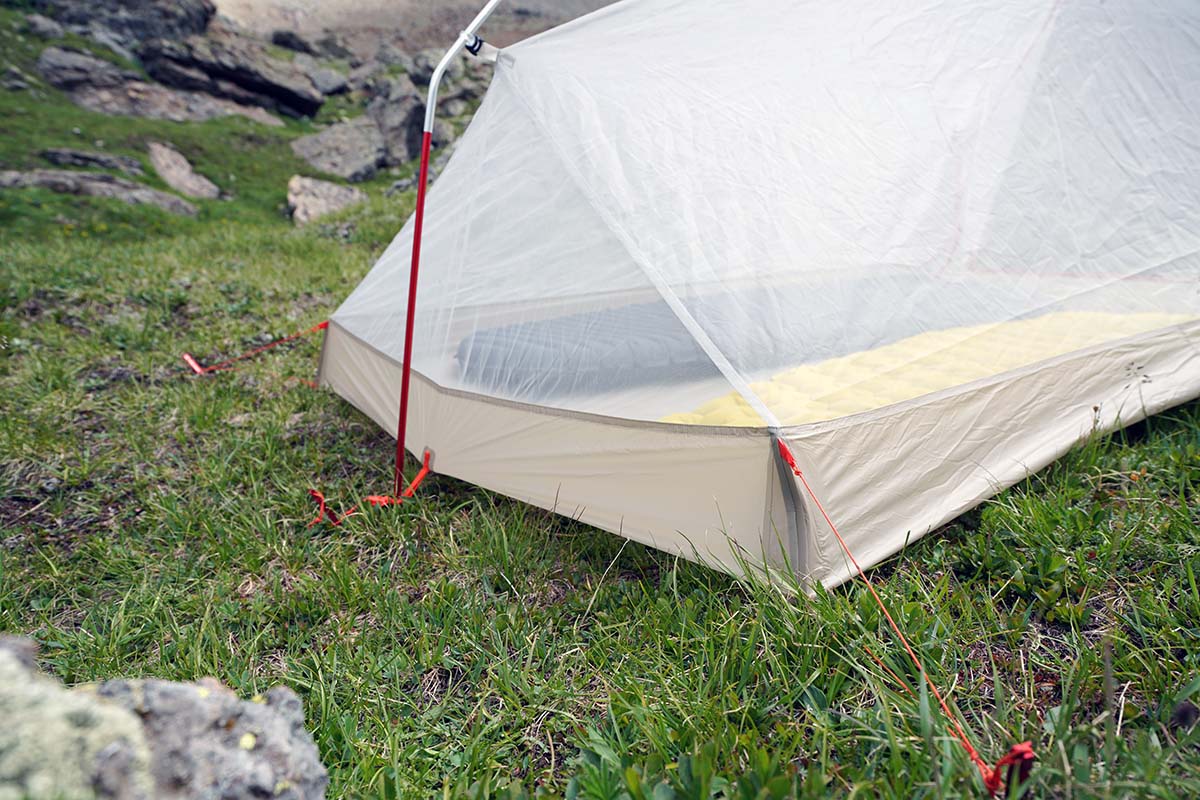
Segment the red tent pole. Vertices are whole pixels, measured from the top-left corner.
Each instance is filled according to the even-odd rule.
[[[403,355],[394,483],[394,497],[400,498],[403,490],[403,465],[405,460],[408,407],[411,373],[411,362],[421,244],[432,135],[431,130],[426,130],[423,135],[413,234],[413,243],[405,326],[405,338]]]
[[[436,113],[437,98],[440,81],[453,58],[465,47],[474,55],[479,56],[486,46],[476,33],[478,29],[502,0],[490,0],[472,22],[462,31],[454,44],[441,59],[430,80],[423,131],[421,160],[418,181],[416,206],[414,215],[413,242],[405,325],[405,334],[398,422],[394,484],[394,498],[401,499],[403,491],[403,467],[406,454],[406,441],[411,373],[411,363],[423,225],[433,127]],[[488,46],[490,54],[495,52]]]

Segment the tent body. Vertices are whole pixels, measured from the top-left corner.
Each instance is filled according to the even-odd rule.
[[[1185,0],[1062,3],[1040,0],[907,3],[752,0],[627,0],[503,51],[491,89],[429,197],[417,300],[408,442],[413,453],[431,450],[436,470],[734,573],[764,567],[833,586],[853,570],[812,499],[782,464],[773,440],[783,439],[862,566],[873,564],[1063,454],[1089,433],[1130,423],[1200,395],[1200,4]],[[412,220],[330,320],[320,379],[386,429],[396,431]]]

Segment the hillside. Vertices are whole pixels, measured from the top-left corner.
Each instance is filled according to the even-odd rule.
[[[282,27],[309,33],[330,30],[345,34],[351,41],[364,42],[380,39],[417,49],[445,46],[478,11],[483,3],[464,0],[217,0],[218,11],[245,27],[263,34]],[[608,4],[611,0],[519,0],[500,6],[485,30],[486,37],[500,46],[557,25]]]

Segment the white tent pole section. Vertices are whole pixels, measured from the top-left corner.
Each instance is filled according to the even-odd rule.
[[[397,440],[393,498],[400,499],[403,492],[403,468],[406,451],[406,438],[411,372],[411,364],[420,256],[433,128],[435,120],[439,85],[450,62],[465,46],[474,55],[495,60],[495,49],[487,45],[477,34],[478,30],[503,0],[489,0],[468,26],[461,31],[455,42],[447,51],[437,65],[430,79],[425,112],[414,224],[409,282],[405,320],[405,332],[402,381],[399,395]]]
[[[398,468],[406,451],[435,453],[437,471],[723,570],[835,585],[868,568],[1057,459],[1085,437],[1124,426],[1200,396],[1200,103],[1200,4],[1192,0],[955,0],[915,6],[866,0],[626,0],[502,50],[487,94],[434,186],[426,188],[438,78],[462,48],[495,57],[474,31],[495,1],[457,39],[431,84],[416,213],[329,321],[319,379],[397,437]]]

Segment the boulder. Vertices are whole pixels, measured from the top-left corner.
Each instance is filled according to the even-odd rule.
[[[341,39],[335,32],[326,31],[316,44],[320,54],[328,58],[337,59],[348,59],[353,57],[353,52]]]
[[[313,56],[301,53],[296,56],[293,63],[307,75],[317,89],[325,96],[331,96],[346,92],[349,88],[347,77],[334,69],[321,65]]]
[[[133,712],[84,693],[70,691],[36,671],[32,642],[6,637],[0,640],[0,718],[5,722],[0,728],[0,798],[120,798],[124,800],[148,800],[153,796],[149,772],[151,756],[141,725]]]
[[[152,39],[179,39],[200,34],[206,31],[216,12],[213,0],[33,0],[33,6],[39,11],[53,18],[73,32],[106,40],[126,51],[135,51],[140,43]]]
[[[378,76],[382,75],[385,66],[376,61],[369,61],[351,69],[347,78],[349,90],[358,91],[367,88]]]
[[[343,123],[338,123],[318,133],[298,138],[291,143],[292,151],[316,169],[352,181],[366,180],[373,176],[385,161],[387,154],[384,138],[376,124],[368,117],[360,117]]]
[[[152,141],[148,146],[149,158],[155,170],[167,185],[186,196],[202,199],[216,199],[220,194],[220,189],[209,179],[195,172],[192,166],[180,152],[169,145]]]
[[[57,88],[69,91],[83,87],[102,88],[114,88],[139,79],[137,74],[121,68],[110,62],[86,53],[59,47],[48,47],[40,55],[37,62],[37,69],[49,83]]]
[[[367,194],[360,189],[296,175],[290,178],[287,189],[287,202],[295,224],[304,225],[318,218],[367,200]]]
[[[26,28],[30,34],[36,37],[44,39],[53,39],[62,37],[65,33],[64,28],[58,23],[40,14],[33,13],[26,16],[25,21]]]
[[[135,158],[90,151],[77,150],[68,148],[52,148],[41,151],[40,156],[44,159],[57,166],[107,169],[120,171],[130,176],[140,176],[144,174],[141,163]]]
[[[282,121],[260,108],[199,92],[181,92],[141,80],[139,75],[92,55],[60,47],[49,47],[42,52],[37,63],[38,69],[50,84],[67,92],[76,104],[95,112],[181,121],[201,121],[220,116],[242,115],[264,124],[276,126],[283,125]]]
[[[0,737],[0,798],[49,797],[125,800],[185,800],[268,797],[292,800],[317,800],[324,797],[328,778],[310,734],[305,730],[301,699],[282,686],[246,702],[211,678],[192,684],[155,680],[113,680],[69,690],[37,672],[27,640],[0,641]]]
[[[157,84],[140,81],[131,81],[115,87],[81,87],[71,92],[70,97],[76,104],[93,111],[110,114],[168,120],[180,122],[199,121],[233,115],[242,116],[264,125],[278,127],[284,125],[283,121],[260,107],[246,105],[200,92],[177,91]]]
[[[270,41],[275,45],[299,53],[303,53],[315,56],[319,51],[318,47],[295,30],[287,29],[278,29],[271,32]]]
[[[174,195],[147,187],[135,182],[103,173],[83,172],[64,170],[33,170],[28,172],[0,171],[0,189],[15,188],[41,188],[60,193],[115,199],[134,205],[152,205],[172,213],[183,215],[196,215],[196,209],[192,204]]]
[[[139,55],[148,73],[163,84],[179,89],[201,91],[243,104],[259,105],[293,116],[314,115],[325,99],[305,73],[294,64],[270,57],[261,42],[227,29],[213,32],[208,36],[182,40],[154,39],[139,48]]]
[[[377,125],[382,135],[386,149],[386,162],[390,165],[402,164],[419,155],[424,117],[424,99],[413,83],[407,76],[403,75],[390,79],[378,88],[376,95],[368,105],[367,114]]]

